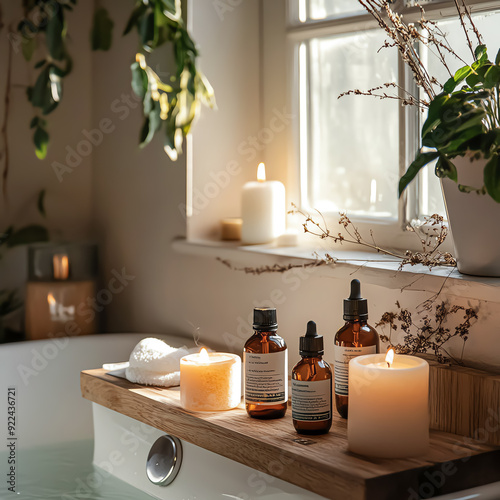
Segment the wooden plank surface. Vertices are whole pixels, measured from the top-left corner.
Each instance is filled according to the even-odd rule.
[[[465,367],[442,365],[431,359],[426,357],[430,365],[430,424],[431,428],[477,439],[481,441],[500,446],[500,375],[491,374],[480,370]]]
[[[431,431],[431,452],[425,457],[401,460],[371,459],[347,452],[346,421],[335,415],[331,433],[321,436],[299,436],[293,428],[290,410],[283,419],[264,421],[249,418],[243,407],[224,412],[189,412],[179,406],[179,388],[168,389],[142,386],[106,374],[105,369],[82,371],[81,388],[83,397],[211,451],[314,492],[327,498],[349,500],[390,500],[411,498],[412,491],[433,489],[435,495],[459,490],[500,479],[500,449],[447,433]]]

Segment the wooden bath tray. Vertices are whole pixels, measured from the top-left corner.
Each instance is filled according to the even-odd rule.
[[[170,389],[142,386],[106,374],[106,370],[96,369],[81,372],[81,388],[83,397],[87,399],[223,456],[301,487],[330,499],[345,500],[410,500],[419,498],[416,493],[420,490],[426,498],[431,492],[434,496],[500,480],[500,448],[474,442],[469,438],[437,431],[431,431],[431,449],[426,457],[394,460],[365,458],[348,452],[346,421],[335,415],[330,433],[322,436],[299,436],[293,429],[290,409],[283,419],[264,421],[249,418],[243,407],[224,412],[196,413],[183,410],[179,402],[179,388]]]

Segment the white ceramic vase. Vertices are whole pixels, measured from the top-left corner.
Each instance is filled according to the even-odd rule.
[[[459,191],[456,183],[446,177],[442,183],[448,219],[451,228],[459,271],[465,274],[495,277],[500,277],[500,203],[496,203],[489,195],[480,195],[476,193],[464,193]],[[458,183],[478,188],[483,185],[483,172],[487,159],[472,160],[468,157],[458,157],[453,160],[458,172]]]

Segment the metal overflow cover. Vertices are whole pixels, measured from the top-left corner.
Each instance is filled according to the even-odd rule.
[[[177,475],[180,469],[182,461],[182,445],[180,440],[174,436],[164,435],[157,439],[150,449],[147,460],[146,467],[147,478],[154,484],[161,486],[166,486],[173,482]]]

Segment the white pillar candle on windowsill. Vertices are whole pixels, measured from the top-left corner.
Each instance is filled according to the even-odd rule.
[[[238,355],[227,353],[208,352],[204,347],[200,352],[185,356],[180,361],[180,382],[181,406],[186,409],[194,411],[217,411],[228,410],[239,405],[241,398],[241,359]]]
[[[429,364],[424,360],[414,356],[396,355],[391,363],[390,350],[386,358],[385,354],[364,355],[351,359],[349,364],[348,446],[350,451],[363,455],[384,458],[401,458],[419,456],[427,452],[429,445],[429,425],[428,402]]]
[[[257,176],[257,181],[248,182],[243,186],[242,201],[242,242],[248,244],[256,244],[269,243],[285,232],[285,189],[283,184],[278,181],[266,181],[265,168],[264,164],[260,163],[258,167]]]

